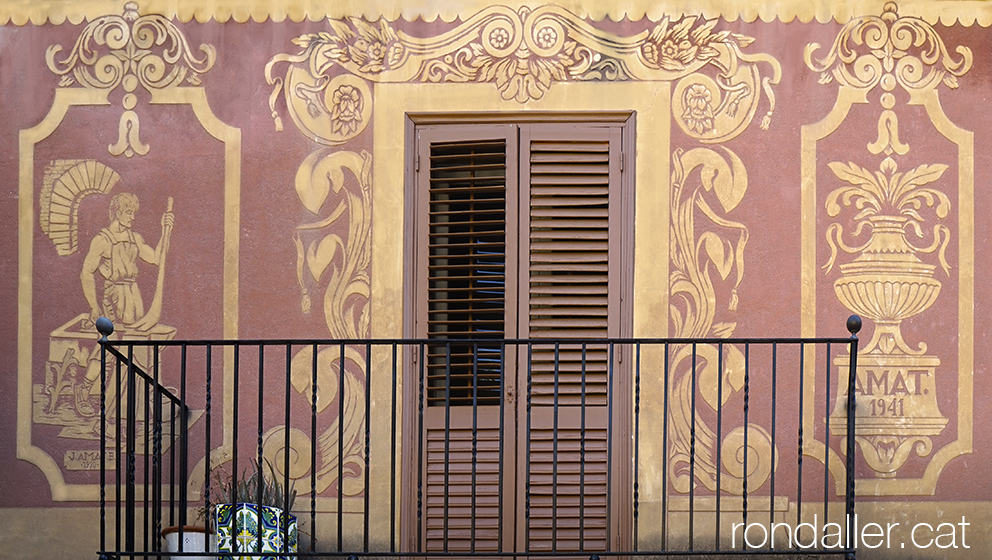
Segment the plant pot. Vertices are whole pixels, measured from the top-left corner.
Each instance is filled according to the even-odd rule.
[[[236,503],[234,504],[216,504],[215,509],[215,519],[217,530],[217,551],[230,553],[235,552],[255,553],[263,552],[284,552],[293,553],[297,552],[298,537],[296,516],[284,513],[280,508],[269,506],[259,506],[253,503]],[[239,560],[254,560],[258,558],[265,560],[276,560],[279,556],[245,557],[234,557]],[[286,546],[284,551],[283,542],[284,533],[286,537]]]
[[[196,526],[182,526],[182,551],[179,545],[179,526],[171,526],[162,530],[162,537],[164,541],[164,552],[217,552],[217,538],[215,534],[207,532],[207,528]],[[174,556],[171,560],[209,560],[214,556]],[[209,537],[209,547],[205,548],[206,542]]]

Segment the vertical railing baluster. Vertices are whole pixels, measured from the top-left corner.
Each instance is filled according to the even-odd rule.
[[[797,514],[796,523],[798,540],[798,529],[799,525],[802,521],[802,485],[804,433],[803,434],[804,414],[804,395],[805,343],[801,342],[799,346],[799,368],[798,433],[797,474]]]
[[[337,480],[338,484],[337,501],[337,534],[338,552],[344,551],[343,537],[343,470],[344,456],[343,442],[344,436],[343,427],[345,394],[346,350],[345,345],[342,341],[339,346],[338,391],[338,416],[337,453]]]
[[[606,519],[607,535],[606,544],[607,550],[614,550],[614,546],[611,542],[610,535],[613,517],[613,512],[610,506],[612,493],[612,445],[614,433],[613,419],[614,407],[614,377],[615,353],[615,343],[611,341],[608,345],[607,380],[607,429],[606,494],[607,498],[606,509]],[[613,536],[618,540],[614,542],[620,543],[620,536],[614,532]]]
[[[667,522],[668,514],[668,465],[669,451],[668,447],[669,407],[670,396],[669,389],[670,367],[670,343],[666,341],[664,347],[663,369],[664,373],[663,384],[663,418],[662,471],[661,494],[662,501],[661,524],[661,547],[663,551],[667,549],[668,526]]]
[[[207,343],[205,353],[206,364],[205,375],[205,429],[204,494],[203,499],[208,512],[211,505],[210,487],[211,457],[212,408],[212,344]],[[207,552],[209,547],[208,539],[204,539],[204,545],[203,552]]]
[[[638,536],[639,520],[639,421],[640,395],[640,373],[641,345],[638,341],[635,346],[634,379],[635,392],[634,409],[634,448],[633,471],[633,545],[632,549],[635,551],[639,550],[639,540]]]
[[[289,517],[290,513],[289,492],[290,485],[289,476],[290,430],[292,425],[291,420],[291,395],[292,357],[292,344],[286,344],[285,351],[284,394],[284,428],[283,433],[284,437],[283,446],[283,486],[284,492],[282,508],[278,521],[277,529],[281,534],[281,544],[282,552],[288,552],[289,538]]]
[[[585,517],[584,513],[585,501],[585,451],[586,429],[586,410],[587,350],[587,344],[583,343],[581,347],[580,398],[580,460],[579,467],[580,471],[579,482],[579,547],[580,551],[585,551]]]
[[[451,343],[446,341],[445,348],[445,413],[444,436],[444,477],[443,500],[444,507],[443,520],[443,551],[448,552],[449,548],[448,544],[449,538],[449,519],[450,511],[449,507],[450,493],[450,464],[448,460],[450,456],[451,403]],[[429,469],[428,470],[428,476],[430,476]]]
[[[532,439],[531,435],[532,419],[532,397],[533,349],[533,345],[531,341],[527,341],[527,367],[526,372],[527,376],[526,401],[526,424],[525,467],[525,529],[524,533],[525,545],[525,551],[530,552],[530,541],[531,527],[530,523],[531,515],[531,457]]]
[[[720,538],[721,532],[720,519],[721,521],[721,497],[722,491],[721,487],[722,449],[722,422],[723,400],[723,384],[724,364],[723,353],[724,347],[723,343],[718,343],[717,392],[717,416],[716,439],[716,491],[715,499],[716,503],[715,512],[716,517],[715,522],[715,542],[716,550],[720,550],[721,546]]]
[[[743,448],[745,451],[743,459],[742,472],[742,518],[744,527],[747,527],[748,503],[748,460],[748,436],[750,429],[748,417],[749,415],[750,361],[750,344],[745,343],[744,348],[744,363],[743,412],[744,438]]]
[[[317,433],[317,410],[318,388],[318,343],[313,343],[311,347],[311,391],[310,400],[311,404],[310,417],[311,441],[316,441]],[[316,551],[316,535],[317,531],[316,520],[316,469],[311,468],[310,485],[310,551]],[[316,445],[311,445],[310,465],[316,465]]]
[[[476,540],[477,476],[478,432],[478,344],[473,342],[472,371],[472,447],[471,451],[472,455],[471,472],[471,509],[470,551],[474,553],[476,550]]]
[[[506,341],[504,340],[500,346],[500,373],[499,396],[498,402],[499,406],[499,441],[501,448],[505,440],[504,423],[505,417],[504,410],[506,406],[505,398],[506,384]],[[498,488],[500,489],[498,501],[498,510],[500,513],[498,516],[498,552],[503,552],[503,517],[503,490],[504,471],[503,462],[501,459],[498,464]]]
[[[181,407],[178,407],[174,402],[170,404],[170,435],[171,437],[169,455],[170,459],[169,472],[169,525],[176,525],[176,489],[177,485],[176,470],[176,451],[177,447],[181,447],[181,435],[177,437],[176,422],[177,415],[181,413]]]
[[[771,386],[771,458],[770,465],[776,465],[776,422],[777,400],[777,344],[772,342]],[[769,515],[769,527],[771,527],[774,520],[775,501],[776,491],[775,485],[776,481],[775,473],[776,469],[773,467],[770,474],[770,492]],[[774,542],[769,543],[774,548]]]
[[[145,489],[144,498],[142,502],[143,520],[142,524],[143,542],[143,551],[149,551],[149,540],[152,529],[150,516],[151,512],[149,508],[148,497],[149,481],[150,425],[151,420],[149,403],[150,397],[149,393],[151,388],[146,379],[141,384],[143,388],[143,436],[144,448],[142,452],[143,460],[143,488]]]
[[[392,354],[391,381],[391,401],[390,460],[390,552],[396,552],[396,486],[397,474],[396,470],[397,452],[396,440],[397,432],[396,427],[397,419],[397,345],[395,342],[391,345]]]
[[[258,377],[257,400],[257,420],[256,449],[255,466],[258,470],[262,469],[263,460],[264,400],[264,355],[265,345],[260,343],[258,347]],[[257,488],[256,497],[256,504],[261,504],[262,500],[262,486],[260,483]],[[262,531],[259,529],[257,537],[257,550],[262,550]],[[234,516],[234,520],[238,519],[237,511],[235,509]],[[259,507],[258,515],[260,520],[262,512]],[[235,529],[237,529],[237,523],[235,523]],[[237,531],[233,534],[238,535]]]
[[[826,364],[824,410],[825,410],[823,423],[825,431],[824,434],[824,452],[823,471],[824,475],[823,486],[823,507],[824,523],[826,524],[830,518],[828,516],[829,512],[828,506],[829,498],[829,474],[830,452],[830,441],[829,418],[831,413],[830,402],[831,397],[830,393],[831,367],[831,345],[828,341],[826,344]]]
[[[370,538],[370,519],[369,514],[370,492],[370,448],[371,430],[370,426],[371,420],[371,377],[372,351],[371,343],[367,342],[365,348],[365,361],[366,365],[365,386],[365,410],[364,433],[364,444],[365,448],[364,459],[364,493],[363,526],[363,548],[364,552],[369,552]]]
[[[424,473],[424,446],[427,435],[424,423],[425,387],[425,343],[421,341],[418,345],[419,358],[417,362],[419,371],[418,396],[418,428],[416,433],[418,442],[418,458],[417,467],[418,471],[417,482],[417,545],[418,551],[426,551],[426,544],[424,540],[424,520],[423,495]]]
[[[157,552],[161,551],[162,511],[162,486],[161,447],[162,425],[162,392],[156,386],[154,401],[153,421],[155,425],[155,433],[153,437],[153,465],[152,488],[152,500],[153,530],[152,551]]]
[[[560,357],[560,346],[557,341],[554,345],[554,366],[553,389],[553,419],[552,442],[552,476],[551,480],[552,500],[552,526],[551,524],[552,535],[551,544],[552,548],[552,552],[557,552],[557,527],[558,523],[557,516],[558,482],[558,450],[559,436],[558,432],[559,418],[559,387]]]
[[[179,485],[186,485],[186,462],[188,458],[189,442],[187,430],[189,428],[187,412],[189,408],[186,404],[186,344],[179,346],[179,411],[172,411],[179,416],[179,439],[173,437],[173,446],[177,441],[179,445],[179,478],[176,478],[176,466],[172,465],[172,483],[169,488],[170,500],[174,508],[176,504],[176,492],[179,493],[178,515],[179,519],[179,550],[182,550],[183,534],[182,526],[186,524],[186,516],[185,512],[186,506],[184,486]],[[173,416],[172,426],[174,435],[176,425],[175,416]],[[170,512],[169,523],[176,523],[175,519]],[[173,451],[173,461],[175,461],[175,451]]]
[[[853,315],[847,320],[847,328],[851,335],[850,339],[849,362],[846,411],[847,415],[846,430],[846,486],[845,507],[847,534],[851,536],[855,534],[855,449],[855,438],[856,402],[855,398],[857,365],[857,354],[859,343],[857,335],[862,325],[861,317]],[[846,560],[854,560],[856,542],[852,537],[848,543],[846,554]]]
[[[238,473],[240,421],[234,421],[232,429],[232,462],[229,485],[230,493],[227,498],[232,508],[232,536],[238,534],[239,522],[237,514],[237,481]],[[236,341],[234,346],[233,381],[233,419],[240,420],[240,345]],[[239,546],[235,537],[230,540],[231,550],[238,550]],[[216,520],[216,511],[213,516]]]
[[[135,460],[137,431],[136,430],[136,388],[133,344],[128,344],[127,349],[128,366],[127,375],[127,381],[125,390],[127,395],[126,432],[126,491],[125,516],[125,546],[127,551],[135,551],[135,481],[136,467]]]
[[[106,369],[108,337],[112,332],[112,323],[109,330],[101,320],[99,331],[101,335],[99,340],[101,349],[100,358],[100,551],[106,551],[106,454],[107,449],[106,444]]]
[[[697,380],[696,376],[697,358],[697,343],[693,342],[691,346],[691,356],[690,421],[690,465],[689,488],[689,511],[688,544],[690,551],[694,549],[694,515],[695,461],[696,457],[695,453],[696,435],[696,392]]]
[[[226,498],[229,503],[235,503],[235,486],[234,482],[238,472],[239,448],[239,433],[240,405],[240,344],[234,341],[233,356],[233,387],[232,410],[232,417],[235,421],[232,424],[232,450],[231,473],[230,494]]]
[[[153,408],[152,477],[152,552],[160,551],[161,519],[162,515],[161,492],[162,481],[161,470],[161,443],[162,429],[161,406],[162,399],[160,361],[160,347],[156,344],[152,348],[153,360],[153,373],[154,385]],[[148,489],[146,484],[146,497]]]
[[[123,444],[122,437],[122,392],[123,388],[122,379],[122,360],[117,356],[115,368],[115,414],[116,418],[115,433],[115,516],[116,533],[115,537],[116,551],[122,551],[122,526],[123,521],[122,516],[122,463],[124,456],[122,449]],[[185,522],[185,515],[181,512],[181,524]]]

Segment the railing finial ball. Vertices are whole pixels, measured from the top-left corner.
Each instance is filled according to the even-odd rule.
[[[848,318],[846,323],[847,329],[852,335],[856,335],[860,331],[862,327],[862,318],[855,313]]]
[[[114,326],[111,320],[105,317],[100,316],[96,321],[95,324],[98,331],[102,336],[101,340],[105,339],[111,335],[114,331]]]

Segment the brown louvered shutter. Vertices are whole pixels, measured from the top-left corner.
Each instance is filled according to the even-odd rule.
[[[426,126],[417,128],[416,311],[417,336],[432,338],[418,371],[423,381],[422,482],[424,494],[421,546],[427,551],[480,552],[616,550],[621,526],[612,513],[625,498],[610,497],[610,470],[618,471],[617,463],[609,464],[610,437],[624,417],[614,405],[610,424],[610,372],[618,372],[605,344],[568,342],[572,339],[596,340],[619,336],[620,292],[621,126],[527,124],[523,125]],[[561,342],[502,349],[492,341],[505,338],[553,338]]]
[[[610,550],[608,502],[608,419],[609,351],[604,344],[567,344],[567,339],[600,339],[619,336],[619,268],[620,152],[621,132],[619,128],[552,125],[522,126],[520,139],[522,156],[520,209],[521,227],[520,255],[526,261],[520,272],[521,337],[566,339],[557,344],[533,345],[527,359],[531,362],[529,419],[524,412],[518,420],[527,423],[529,436],[522,438],[521,453],[530,452],[520,474],[528,483],[530,509],[528,525],[523,535],[531,551]]]
[[[501,510],[512,511],[514,500],[501,497],[500,483],[512,482],[514,472],[505,468],[500,429],[500,392],[516,384],[511,374],[505,377],[501,366],[502,348],[491,341],[515,335],[516,310],[505,303],[516,298],[515,267],[508,273],[507,262],[516,263],[515,236],[506,233],[516,227],[515,213],[506,210],[516,207],[516,127],[510,126],[428,128],[421,130],[418,142],[420,215],[418,234],[422,275],[421,308],[426,311],[417,335],[438,339],[462,339],[470,342],[434,343],[426,347],[425,382],[424,544],[427,551],[482,552],[499,550]],[[504,419],[504,434],[512,432],[513,416]],[[512,532],[504,535],[503,549],[512,547]]]

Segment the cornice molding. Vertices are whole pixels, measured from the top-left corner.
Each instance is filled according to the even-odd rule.
[[[489,0],[219,0],[145,0],[139,3],[141,14],[159,14],[185,22],[191,21],[246,22],[320,20],[326,18],[362,17],[370,21],[382,18],[393,22],[399,19],[451,22],[478,12],[493,3]],[[879,13],[884,2],[880,0],[654,0],[626,0],[622,2],[603,2],[592,0],[559,0],[554,3],[581,17],[594,21],[627,19],[636,21],[646,18],[655,22],[666,16],[694,14],[731,21],[809,21],[845,23],[855,17]],[[124,2],[120,0],[4,0],[0,5],[0,24],[7,25],[82,23],[109,14],[120,13]],[[899,3],[899,14],[921,18],[931,24],[972,26],[976,24],[986,27],[992,24],[992,0],[905,0]],[[514,9],[524,6],[536,7],[548,3],[531,0],[505,0],[502,4]]]

